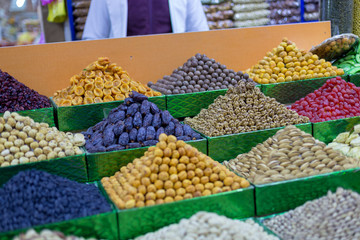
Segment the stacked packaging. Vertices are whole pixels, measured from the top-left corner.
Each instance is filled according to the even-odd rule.
[[[304,17],[305,21],[314,21],[319,20],[319,0],[304,0]]]
[[[270,24],[272,25],[279,24],[292,23],[299,22],[301,21],[300,12],[300,8],[299,1],[297,0],[267,0],[270,5],[270,12],[271,10],[270,19]]]
[[[234,17],[234,27],[249,27],[266,25],[270,22],[269,15],[270,13],[269,8],[269,4],[264,0],[233,0],[233,11],[235,12]]]
[[[76,35],[76,39],[81,41],[84,28],[88,13],[91,1],[92,0],[73,0],[72,3],[73,13],[75,29]]]
[[[210,30],[217,29],[232,28],[233,26],[233,22],[232,20],[234,13],[232,9],[232,5],[230,1],[225,1],[220,3],[212,1],[208,1],[207,4],[203,4],[203,8],[206,15],[206,16]]]

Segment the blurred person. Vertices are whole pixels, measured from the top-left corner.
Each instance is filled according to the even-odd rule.
[[[153,34],[168,33],[177,33],[197,31],[207,31],[209,29],[203,8],[200,0],[92,0],[86,22],[82,40],[109,38],[116,38],[129,36]]]

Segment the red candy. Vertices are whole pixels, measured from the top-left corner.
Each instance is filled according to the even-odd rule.
[[[328,80],[323,86],[291,105],[291,109],[295,111],[299,114],[308,117],[311,122],[319,122],[331,120],[351,117],[360,115],[360,102],[359,98],[360,94],[360,87],[357,87],[352,83],[347,82],[340,77],[336,77]]]

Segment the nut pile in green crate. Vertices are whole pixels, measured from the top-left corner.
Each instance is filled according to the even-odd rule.
[[[294,43],[284,38],[280,45],[272,50],[273,51],[267,53],[265,57],[256,64],[246,71],[255,82],[262,84],[285,82],[316,78],[326,77],[339,75],[343,75],[344,71],[334,66],[329,62],[326,62],[325,59],[321,59],[315,54],[298,49]]]
[[[328,146],[331,147],[336,150],[340,151],[344,155],[358,159],[360,159],[360,124],[358,124],[353,127],[352,131],[340,133],[333,141],[333,142],[329,143]]]
[[[170,225],[154,232],[135,238],[137,240],[142,240],[169,239],[173,240],[190,239],[220,239],[237,240],[256,239],[277,240],[277,237],[269,234],[258,224],[251,219],[245,221],[241,221],[236,219],[230,219],[224,216],[220,216],[215,213],[203,212],[199,212],[188,219],[182,219],[179,223]]]
[[[97,60],[89,65],[79,74],[73,76],[70,80],[70,86],[55,93],[53,99],[57,106],[71,106],[96,103],[124,100],[133,91],[137,91],[150,97],[155,96],[160,96],[160,93],[152,90],[148,87],[135,80],[131,79],[127,71],[123,70],[120,66],[110,62],[109,58],[105,57],[101,57]]]
[[[137,158],[132,162],[123,167],[113,176],[103,178],[101,181],[108,195],[118,208],[123,209],[138,207],[148,206],[176,201],[225,192],[242,188],[246,188],[250,185],[248,181],[238,176],[222,165],[199,151],[190,145],[172,135],[160,134],[159,141],[156,146],[150,147],[141,158]]]
[[[254,83],[249,82],[247,83],[240,82],[237,87],[230,88],[224,96],[220,96],[206,109],[202,109],[198,115],[192,118],[187,118],[183,121],[194,129],[209,137],[246,132],[279,127],[295,124],[305,123],[309,122],[309,118],[299,115],[294,111],[288,109],[273,98],[267,97],[261,92],[259,88],[255,87]]]
[[[107,118],[106,118],[84,132],[86,142],[85,146],[88,152],[92,153],[99,152],[107,152],[155,145],[158,141],[159,135],[162,133],[169,135],[173,134],[181,140],[187,141],[200,139],[201,135],[193,130],[187,124],[182,124],[177,120],[173,118],[167,110],[162,111],[153,103],[148,101],[148,97],[133,91],[129,98],[126,98],[124,102],[117,107],[111,110]]]
[[[247,82],[248,81],[252,81],[247,74],[243,74],[241,71],[236,73],[232,70],[226,68],[226,66],[209,58],[204,54],[197,53],[196,55],[187,60],[187,62],[183,65],[174,70],[170,76],[165,76],[155,83],[149,82],[148,86],[155,90],[167,95],[188,93],[209,91],[212,90],[226,89],[230,87],[237,86],[239,81]]]
[[[302,131],[294,126],[288,126],[283,129],[279,130],[274,136],[259,144],[252,148],[250,152],[238,155],[236,159],[224,162],[224,165],[255,184],[261,184],[286,180],[310,176],[325,173],[353,168],[359,166],[359,162],[354,159],[349,158],[328,146],[326,144],[315,139],[309,134]]]
[[[329,240],[336,239],[360,239],[360,206],[360,196],[358,193],[340,188],[339,187],[335,193],[328,192],[328,194],[318,199],[307,202],[303,205],[283,214],[265,220],[264,224],[283,239],[302,239],[306,240],[319,239]]]
[[[25,117],[15,113],[11,113],[7,111],[0,119],[0,161],[1,167],[41,161],[82,154],[82,150],[79,148],[85,144],[85,137],[81,134],[76,134],[61,132],[54,127],[50,128],[47,123],[40,123],[36,122],[29,117]]]

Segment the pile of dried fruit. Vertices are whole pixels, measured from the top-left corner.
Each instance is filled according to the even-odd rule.
[[[62,90],[57,91],[54,95],[53,100],[59,106],[67,106],[87,104],[123,100],[133,91],[136,91],[149,97],[162,95],[160,93],[153,90],[137,81],[135,81],[130,78],[128,73],[119,66],[114,63],[110,63],[110,60],[106,57],[100,57],[98,60],[88,66],[79,74],[73,76],[70,80],[70,86]]]
[[[0,164],[2,168],[11,165],[15,165],[52,159],[82,154],[82,150],[78,147],[85,145],[85,137],[81,134],[76,134],[61,132],[54,127],[50,128],[48,124],[35,122],[29,117],[25,117],[15,113],[11,113],[7,111],[0,119]]]
[[[164,133],[169,135],[173,134],[180,139],[186,141],[200,139],[201,136],[185,124],[181,124],[178,120],[174,119],[167,110],[162,111],[153,103],[148,101],[146,96],[133,91],[130,97],[125,99],[124,103],[114,109],[109,113],[108,117],[94,126],[89,128],[84,134],[86,139],[86,149],[90,152],[100,152],[120,150],[127,148],[135,148],[154,145],[158,142],[159,134]]]
[[[300,115],[308,117],[311,122],[320,122],[325,121],[356,116],[360,115],[360,103],[359,99],[360,95],[360,88],[351,83],[347,82],[339,77],[327,80],[327,81],[322,87],[291,105],[291,109],[295,111]]]
[[[29,229],[26,233],[23,233],[13,238],[13,240],[60,240],[85,240],[85,238],[81,237],[71,236],[67,236],[61,232],[45,229],[38,233],[33,229]],[[89,240],[96,240],[92,238],[93,239],[86,239]]]
[[[187,118],[183,121],[194,129],[210,137],[236,133],[247,132],[284,126],[309,122],[307,117],[300,116],[294,111],[288,109],[273,98],[269,98],[262,93],[259,88],[255,87],[253,83],[242,83],[240,82],[238,87],[230,88],[224,96],[220,96],[206,109],[202,109],[198,115],[192,118]]]
[[[0,188],[0,199],[1,203],[0,208],[0,232],[3,232],[17,229],[26,228],[38,225],[68,220],[76,218],[84,217],[111,211],[111,207],[95,185],[79,183],[61,177],[37,170],[29,170],[18,173]]]
[[[156,146],[150,147],[141,158],[137,158],[126,166],[124,166],[113,176],[103,178],[101,181],[110,198],[119,209],[139,207],[172,202],[190,198],[204,196],[249,187],[249,182],[243,178],[239,177],[224,166],[199,151],[190,145],[172,135],[160,134],[159,141]]]
[[[246,71],[255,82],[263,84],[293,81],[307,79],[326,77],[345,74],[343,70],[331,65],[331,63],[319,58],[318,56],[310,52],[306,52],[298,49],[295,44],[284,38],[278,47],[267,53],[267,55],[255,65]]]
[[[232,70],[226,68],[226,66],[221,64],[213,59],[208,58],[205,54],[200,54],[198,53],[181,66],[174,70],[170,76],[164,76],[164,78],[159,80],[155,83],[149,82],[148,86],[155,90],[167,95],[176,94],[199,92],[214,90],[225,89],[236,86],[240,80],[244,82],[251,81],[248,74],[243,74],[241,71],[236,73]]]
[[[41,95],[37,92],[29,88],[22,83],[19,82],[13,77],[6,72],[0,71],[0,113],[7,111],[20,111],[52,107],[50,100],[45,96]]]
[[[265,232],[263,228],[251,219],[244,221],[230,219],[224,216],[220,216],[215,213],[199,212],[188,219],[182,219],[179,223],[170,225],[154,232],[135,238],[137,240],[141,240],[170,239],[174,240],[189,239],[216,239],[239,240],[247,240],[251,239],[256,240],[256,239],[277,240],[278,238]]]
[[[354,126],[353,131],[340,133],[333,141],[332,143],[328,144],[328,146],[333,148],[334,149],[339,151],[345,155],[351,157],[358,159],[360,159],[360,124]]]
[[[360,239],[360,205],[360,195],[355,192],[338,188],[335,194],[329,191],[327,195],[315,200],[307,202],[303,205],[283,214],[276,216],[264,221],[264,224],[283,239],[295,240],[296,239],[311,240],[316,239],[331,240],[336,239]]]
[[[359,162],[347,157],[323,143],[315,139],[311,135],[304,132],[294,126],[289,126],[280,130],[272,137],[252,148],[250,152],[238,155],[236,159],[224,162],[224,165],[252,182],[256,184],[261,184],[298,178],[352,168],[359,166]]]

